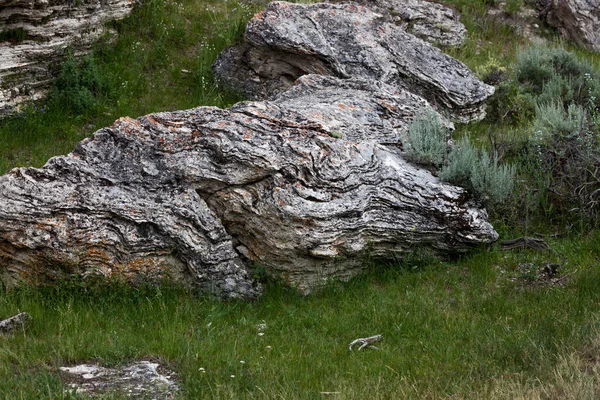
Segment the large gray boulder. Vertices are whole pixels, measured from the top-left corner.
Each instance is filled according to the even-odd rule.
[[[485,114],[485,100],[493,93],[494,89],[480,81],[465,65],[435,47],[411,34],[395,24],[385,21],[382,16],[361,5],[353,4],[295,4],[283,2],[271,2],[265,11],[257,14],[247,25],[244,42],[223,52],[218,58],[214,66],[215,73],[222,81],[256,99],[266,98],[286,90],[300,76],[307,74],[322,74],[345,78],[367,78],[380,81],[407,90],[427,99],[436,109],[456,120],[466,122],[483,118]]]
[[[483,208],[471,201],[463,189],[440,182],[434,175],[405,161],[399,148],[392,144],[405,132],[406,120],[431,109],[426,101],[381,83],[364,81],[353,82],[325,76],[306,76],[290,91],[271,101],[241,103],[228,110],[208,107],[145,116],[138,119],[123,118],[80,143],[70,155],[52,158],[43,168],[17,168],[0,178],[0,278],[8,286],[24,282],[49,282],[64,276],[108,276],[135,281],[166,277],[226,297],[254,298],[259,292],[248,271],[249,264],[258,263],[306,293],[332,279],[346,280],[364,269],[364,256],[386,258],[407,255],[421,248],[442,255],[461,253],[498,238]]]
[[[0,0],[0,115],[12,112],[19,104],[45,96],[52,77],[52,66],[60,62],[65,54],[65,49],[70,46],[79,54],[87,50],[91,43],[107,32],[104,26],[108,21],[121,19],[129,15],[134,5],[132,0],[86,0],[82,1],[64,0]]]
[[[537,0],[542,10],[542,17],[545,18],[548,24],[558,29],[562,35],[582,46],[600,53],[600,0]]]

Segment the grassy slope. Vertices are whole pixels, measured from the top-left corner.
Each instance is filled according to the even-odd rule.
[[[519,264],[529,262],[538,265],[558,261],[551,255],[526,252],[506,254],[493,249],[454,262],[374,268],[372,273],[345,286],[334,286],[311,298],[301,298],[273,284],[256,304],[222,303],[171,287],[131,289],[115,285],[84,290],[72,283],[53,289],[0,293],[0,318],[25,310],[34,315],[31,329],[0,341],[0,398],[60,398],[62,394],[58,366],[93,359],[112,365],[147,356],[159,357],[177,370],[187,398],[464,398],[597,398],[600,394],[597,362],[600,352],[599,292],[600,283],[598,233],[588,235],[550,243],[568,259],[563,273],[573,273],[564,287],[544,287],[535,274],[520,271]],[[136,116],[155,111],[206,105],[226,106],[238,100],[214,87],[208,66],[221,49],[238,37],[250,10],[230,1],[185,1],[179,3],[153,0],[117,27],[121,34],[114,45],[99,45],[94,58],[111,86],[111,94],[84,115],[76,115],[58,104],[45,106],[44,112],[31,108],[21,117],[0,121],[0,174],[18,165],[42,165],[51,155],[68,153],[83,136],[123,115]],[[523,39],[484,17],[482,1],[448,0],[463,12],[463,20],[471,32],[467,45],[452,54],[476,70],[489,62],[509,65]],[[383,332],[381,351],[347,352],[347,344],[354,338]],[[486,122],[459,128],[459,133],[485,137],[490,130],[502,133],[521,129],[513,126],[492,126]],[[268,326],[264,336],[258,336],[255,325],[264,321]]]
[[[552,260],[541,254],[485,252],[452,263],[400,268],[379,268],[345,286],[333,286],[319,295],[304,299],[273,284],[261,300],[253,304],[227,303],[199,297],[176,288],[140,288],[135,290],[117,285],[84,291],[75,286],[7,293],[0,297],[0,316],[27,310],[35,317],[30,330],[6,339],[0,348],[0,393],[11,398],[55,398],[61,395],[61,382],[55,371],[61,365],[90,360],[113,364],[144,357],[158,357],[178,371],[187,398],[321,398],[320,392],[341,392],[333,398],[357,399],[372,398],[486,398],[514,398],[521,393],[526,399],[545,390],[558,397],[570,385],[587,392],[574,398],[593,398],[600,394],[598,376],[592,372],[600,350],[600,291],[600,272],[596,264],[600,251],[596,245],[599,235],[585,241],[564,241],[556,245],[559,251],[572,256],[566,272],[575,272],[565,287],[535,287],[535,279],[520,273],[516,264],[526,261],[540,264]],[[382,332],[385,338],[379,351],[348,352],[347,345],[353,339]],[[267,323],[264,337],[258,335],[256,324]]]

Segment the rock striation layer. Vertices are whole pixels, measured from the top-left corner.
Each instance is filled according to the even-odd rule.
[[[380,82],[367,80],[348,81],[330,76],[304,76],[291,90],[270,101],[240,103],[227,110],[209,107],[147,115],[136,120],[125,117],[80,143],[70,155],[52,158],[43,168],[17,168],[0,178],[0,278],[8,286],[23,282],[49,282],[64,276],[111,276],[131,280],[168,277],[223,297],[254,298],[259,292],[246,267],[251,263],[258,263],[306,293],[332,279],[348,280],[364,268],[364,256],[383,257],[403,256],[421,248],[438,254],[456,254],[498,239],[484,209],[471,201],[463,189],[440,182],[434,175],[405,161],[396,141],[406,130],[407,121],[431,107],[425,100]]]
[[[460,22],[459,14],[453,9],[438,3],[422,0],[360,0],[359,3],[382,15],[387,19],[408,32],[438,47],[461,47],[466,39],[466,27]],[[338,3],[349,2],[345,0],[330,0],[331,3]]]
[[[271,2],[265,11],[258,13],[247,25],[244,42],[223,52],[218,58],[214,66],[215,74],[227,84],[245,92],[250,97],[256,99],[266,98],[286,90],[299,77],[306,74],[317,74],[330,75],[342,78],[367,78],[380,81],[409,91],[427,99],[435,108],[461,122],[466,122],[483,118],[485,114],[485,100],[493,93],[494,89],[480,81],[465,65],[391,22],[386,22],[382,16],[361,5],[353,4],[295,4],[283,2]]]
[[[558,29],[562,35],[582,46],[600,53],[600,0],[537,0],[542,12],[542,17],[552,26]]]
[[[106,32],[104,25],[108,21],[121,19],[129,15],[135,3],[131,0],[86,0],[82,1],[60,0],[55,1],[41,0],[0,0],[0,114],[10,112],[20,103],[41,98],[46,94],[52,74],[52,68],[63,58],[66,47],[72,46],[77,53],[86,50],[91,43]]]

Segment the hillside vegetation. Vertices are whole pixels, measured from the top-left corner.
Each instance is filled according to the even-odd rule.
[[[545,238],[552,251],[519,250],[501,251],[498,245],[457,260],[441,261],[425,257],[370,264],[369,273],[344,285],[335,283],[307,299],[267,277],[256,267],[256,278],[264,282],[267,291],[256,303],[222,302],[169,284],[132,287],[115,282],[67,282],[52,288],[25,288],[0,292],[0,320],[25,310],[33,316],[31,328],[0,340],[0,398],[84,398],[64,393],[58,367],[91,360],[114,366],[136,359],[158,359],[175,370],[182,389],[180,398],[323,398],[344,399],[387,398],[593,399],[600,398],[600,204],[600,55],[572,47],[543,25],[538,33],[547,42],[535,45],[510,26],[485,12],[499,0],[441,0],[459,10],[469,33],[466,45],[448,52],[466,64],[485,81],[497,87],[484,121],[456,127],[455,141],[476,155],[462,158],[453,154],[439,173],[474,192],[488,207],[492,222],[504,240],[524,235]],[[125,115],[136,117],[156,111],[183,109],[204,105],[227,107],[243,98],[215,83],[210,67],[219,52],[241,38],[246,22],[266,3],[218,0],[146,0],[125,20],[114,24],[119,37],[100,41],[90,55],[78,60],[70,55],[60,68],[47,101],[25,106],[20,114],[0,120],[0,175],[17,166],[41,166],[52,156],[69,153],[85,136]],[[381,333],[385,335],[379,350],[348,351],[350,340]],[[505,6],[508,20],[517,19],[524,2],[509,0]],[[509,170],[515,180],[499,195],[491,191]],[[424,120],[413,131],[434,129]],[[472,171],[465,179],[448,169]],[[494,167],[497,175],[479,173]]]

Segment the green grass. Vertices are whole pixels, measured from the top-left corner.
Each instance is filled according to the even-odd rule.
[[[377,266],[366,276],[345,285],[335,285],[307,299],[274,284],[257,303],[228,303],[201,297],[174,286],[146,286],[133,289],[116,283],[84,289],[72,283],[53,288],[13,290],[0,296],[0,317],[26,310],[34,317],[30,329],[5,338],[0,349],[0,398],[60,398],[62,389],[57,367],[92,360],[111,366],[146,357],[157,357],[176,371],[184,389],[181,398],[322,398],[320,392],[340,392],[335,398],[353,399],[376,398],[487,398],[492,392],[497,399],[509,383],[516,390],[546,390],[560,383],[554,373],[569,360],[569,373],[586,377],[585,365],[590,357],[600,356],[600,291],[598,234],[585,241],[565,240],[551,244],[570,261],[561,273],[572,273],[565,286],[539,286],[519,272],[517,265],[523,262],[542,264],[555,261],[555,256],[543,253],[486,251],[451,263],[435,263],[414,268]],[[381,333],[385,336],[379,350],[348,351],[347,344],[355,338]],[[267,323],[264,336],[259,336],[256,324]]]
[[[368,274],[345,285],[336,284],[306,299],[277,284],[268,283],[264,297],[252,304],[219,301],[170,285],[130,287],[116,283],[85,286],[70,281],[52,288],[25,288],[0,294],[0,319],[27,310],[34,318],[29,329],[0,339],[0,399],[63,398],[59,367],[93,360],[111,366],[147,357],[158,358],[175,370],[183,388],[182,398],[233,398],[372,399],[424,398],[515,399],[557,398],[592,399],[600,397],[600,267],[599,231],[548,241],[568,262],[548,253],[483,251],[455,261],[373,266]],[[56,96],[49,101],[24,108],[22,114],[0,120],[0,175],[17,166],[42,166],[51,156],[69,153],[80,140],[124,115],[135,117],[151,112],[211,105],[227,107],[240,98],[215,85],[209,68],[219,51],[240,38],[245,24],[254,10],[235,1],[207,0],[147,0],[129,19],[113,25],[120,34],[115,42],[105,39],[96,45],[89,61],[101,84],[92,84],[78,77],[76,94],[91,92],[94,98],[83,110]],[[509,28],[485,15],[486,0],[448,0],[460,13],[470,33],[465,47],[449,51],[479,74],[494,66],[509,68],[525,41]],[[484,121],[457,128],[457,136],[469,135],[474,142],[486,145],[507,139],[519,141],[533,121],[525,119],[516,121]],[[494,213],[495,225],[504,236],[553,232],[553,227],[527,219],[515,222],[510,213]],[[565,285],[547,286],[537,273],[521,268],[524,262],[540,266],[552,262],[560,262]],[[380,333],[385,336],[380,351],[348,352],[347,345],[352,339]],[[599,67],[600,56],[566,46]],[[255,325],[265,322],[269,328],[260,337]],[[85,70],[76,65],[75,74]]]

